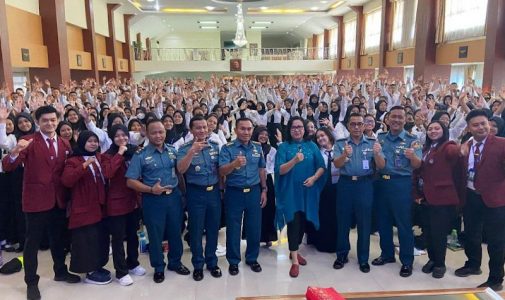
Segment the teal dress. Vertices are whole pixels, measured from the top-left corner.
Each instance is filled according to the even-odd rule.
[[[275,164],[275,190],[277,199],[276,206],[276,223],[278,228],[281,229],[288,223],[293,220],[296,212],[304,212],[306,220],[311,222],[317,230],[319,227],[319,200],[320,194],[325,184],[324,175],[317,180],[312,187],[306,187],[302,184],[307,178],[313,175],[320,168],[325,168],[324,160],[317,145],[310,141],[305,141],[297,142],[293,141],[280,144],[276,155]],[[291,160],[298,152],[304,153],[304,160],[295,165],[288,173],[280,176],[280,166]]]

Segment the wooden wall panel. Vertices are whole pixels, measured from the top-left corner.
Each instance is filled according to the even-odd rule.
[[[123,51],[123,43],[122,43],[119,41],[115,41],[115,46],[116,56],[118,59],[123,58],[124,58]]]
[[[113,71],[113,58],[110,56],[109,56],[98,54],[98,70],[101,71]]]
[[[104,36],[97,34],[95,36],[97,52],[98,55],[105,55],[107,54],[106,47],[106,39]],[[100,63],[99,64],[100,66]]]
[[[341,71],[342,70],[354,70],[354,64],[355,60],[354,57],[349,57],[347,58],[342,58],[340,62]]]
[[[83,34],[82,29],[78,27],[73,25],[67,24],[67,39],[68,49],[71,50],[75,50],[84,51]]]
[[[485,37],[484,39],[465,41],[452,43],[442,44],[437,47],[436,60],[436,64],[443,65],[457,63],[468,63],[483,62],[485,54]],[[468,54],[467,58],[459,58],[459,49],[463,46],[468,46]]]
[[[396,67],[401,67],[405,66],[414,65],[415,57],[415,52],[414,48],[407,48],[407,49],[388,51],[386,53],[386,66],[387,68]],[[403,53],[403,63],[399,63],[398,60],[398,55],[399,53]]]
[[[118,71],[121,72],[127,72],[129,71],[128,64],[128,60],[123,58],[118,58],[117,61]]]
[[[379,68],[380,56],[379,52],[375,54],[373,54],[360,56],[360,63],[361,69],[372,69]]]
[[[91,53],[83,51],[69,49],[69,61],[70,69],[77,70],[92,70],[91,55]],[[80,56],[80,58],[77,57]]]

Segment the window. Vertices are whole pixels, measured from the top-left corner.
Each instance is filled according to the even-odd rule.
[[[365,54],[374,53],[379,52],[380,39],[381,29],[381,8],[370,13],[366,14],[365,25],[365,44],[364,48],[365,50]]]
[[[344,51],[345,57],[352,57],[355,55],[356,39],[356,27],[357,23],[355,19],[344,24]]]
[[[331,28],[329,34],[329,52],[330,58],[335,59],[337,54],[338,40],[338,26],[333,28]]]
[[[444,28],[444,41],[450,41],[474,37],[485,36],[485,28],[487,8],[487,4],[488,0],[481,0],[477,1],[473,0],[445,0],[444,15],[444,20],[443,24]]]
[[[414,46],[415,30],[416,16],[417,0],[397,0],[393,2],[393,28],[392,41],[393,49],[409,48]]]
[[[317,35],[317,47],[318,59],[324,59],[324,55],[325,51],[324,46],[324,33],[322,34]]]

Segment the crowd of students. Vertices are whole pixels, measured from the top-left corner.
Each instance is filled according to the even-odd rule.
[[[161,244],[166,239],[169,243],[168,269],[187,276],[191,272],[181,263],[182,247],[181,234],[185,229],[184,212],[189,213],[187,223],[195,280],[202,280],[204,264],[214,277],[222,276],[215,253],[219,228],[226,226],[229,274],[238,275],[240,258],[240,235],[248,240],[245,262],[255,272],[261,272],[258,256],[259,243],[269,245],[278,238],[277,231],[286,225],[292,264],[289,275],[296,278],[307,260],[298,252],[303,236],[320,251],[336,253],[335,270],[345,267],[350,249],[349,232],[355,222],[358,232],[358,265],[363,273],[369,272],[370,233],[379,231],[382,254],[371,262],[376,266],[395,262],[392,227],[397,226],[400,245],[401,277],[412,275],[414,243],[412,208],[417,207],[425,213],[420,221],[430,260],[421,270],[438,278],[444,277],[446,236],[453,229],[459,230],[458,216],[463,216],[465,252],[469,260],[455,274],[462,277],[481,273],[481,243],[484,232],[490,258],[490,277],[482,286],[502,289],[505,242],[505,147],[504,130],[505,89],[484,92],[469,79],[462,87],[441,78],[401,80],[384,73],[375,78],[368,74],[361,76],[316,75],[232,77],[145,79],[138,83],[131,79],[88,79],[56,85],[37,79],[14,91],[5,86],[0,91],[0,146],[2,150],[0,181],[0,239],[3,251],[23,252],[28,299],[39,299],[37,267],[37,252],[43,244],[51,249],[56,281],[79,282],[83,273],[87,283],[106,284],[112,281],[111,272],[105,269],[111,244],[116,279],[122,285],[133,284],[131,275],[142,276],[147,272],[138,262],[138,232],[140,220],[146,225],[150,243],[150,262],[155,271],[154,282],[163,282],[165,266]],[[69,268],[64,264],[67,252],[72,254]],[[203,250],[201,241],[205,230],[207,243]]]

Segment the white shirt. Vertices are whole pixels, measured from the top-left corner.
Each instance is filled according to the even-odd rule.
[[[475,169],[474,167],[475,163],[475,159],[474,154],[476,149],[476,145],[477,143],[473,138],[469,141],[469,143],[471,142],[472,143],[469,154],[468,159],[468,171],[472,170],[473,169],[475,175]],[[487,139],[487,136],[481,143],[479,147],[480,153],[480,161],[482,161],[482,156],[485,143]],[[473,190],[475,190],[474,181],[470,180],[467,180],[467,187]]]
[[[103,176],[103,170],[102,172],[101,166],[98,160],[97,158],[96,160],[96,156],[83,156],[83,158],[86,162],[90,157],[94,157],[95,158],[95,162],[94,162],[97,166],[99,170],[101,178],[104,184],[105,184],[105,180]],[[96,177],[94,169],[92,166],[92,164],[91,163],[88,167],[93,175],[95,182],[96,184]]]
[[[272,174],[274,173],[275,161],[276,153],[276,149],[273,147],[272,146],[269,152],[266,157],[266,170],[267,174]]]
[[[58,150],[57,135],[55,132],[53,139],[54,139],[53,143],[56,155],[57,158]],[[46,143],[46,144],[49,150],[50,145],[48,139],[50,139],[51,138],[40,131],[40,133]]]
[[[331,176],[332,184],[334,184],[338,182],[340,173],[339,168],[336,168],[332,161],[331,166]],[[328,156],[327,151],[329,151],[331,155],[332,159],[335,159],[333,148],[331,150],[327,150],[323,148],[320,148],[321,155],[323,156],[323,159],[326,167],[328,163]]]

